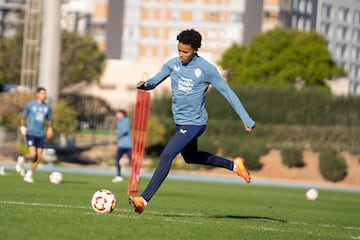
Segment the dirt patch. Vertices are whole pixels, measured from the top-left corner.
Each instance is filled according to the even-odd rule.
[[[338,186],[351,186],[360,187],[360,167],[359,158],[360,156],[351,154],[343,151],[341,154],[345,159],[348,167],[347,172],[347,176],[341,181],[334,183],[323,178],[320,172],[319,165],[319,153],[308,150],[303,152],[303,159],[306,166],[299,168],[289,168],[282,163],[281,153],[280,150],[273,150],[259,159],[263,166],[261,170],[255,171],[251,171],[251,177],[254,179],[258,178],[285,181],[309,183]],[[215,168],[217,169],[203,170],[211,174],[230,175],[227,170]]]

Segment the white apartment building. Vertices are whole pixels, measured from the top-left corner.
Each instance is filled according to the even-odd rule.
[[[360,95],[360,0],[319,0],[318,4],[317,21],[317,31],[322,33],[327,38],[329,49],[332,53],[334,60],[345,68],[349,72],[350,86],[349,93],[355,95]]]

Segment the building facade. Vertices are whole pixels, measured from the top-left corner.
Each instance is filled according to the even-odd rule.
[[[176,54],[176,36],[181,30],[192,28],[199,30],[203,36],[203,45],[201,49],[202,54],[206,54],[210,59],[217,60],[221,55],[232,43],[245,44],[250,42],[253,35],[261,31],[262,0],[253,1],[249,0],[125,0],[123,29],[122,48],[120,59],[132,60],[155,61],[157,60],[162,61]]]
[[[16,27],[19,25],[23,24],[19,18],[19,14],[23,11],[25,3],[25,0],[0,0],[0,39],[12,37],[16,34]]]
[[[340,1],[336,0],[319,0],[317,15],[317,23],[316,30],[321,33],[326,37],[328,43],[328,47],[332,54],[335,61],[339,64],[343,66],[348,73],[350,82],[349,87],[350,94],[355,95],[360,95],[360,0],[344,0]]]

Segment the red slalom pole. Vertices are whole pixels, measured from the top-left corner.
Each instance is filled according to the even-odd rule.
[[[134,112],[132,128],[132,144],[133,142],[132,151],[132,156],[131,163],[130,176],[128,186],[127,194],[137,194],[140,177],[140,170],[142,159],[143,159],[146,142],[148,125],[148,121],[150,109],[150,102],[151,100],[150,93],[142,90],[139,90],[137,93],[136,102]]]

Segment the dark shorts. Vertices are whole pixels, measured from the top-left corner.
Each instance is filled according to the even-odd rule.
[[[30,135],[28,135],[26,136],[27,146],[30,147],[40,148],[44,149],[45,147],[45,138],[43,137],[38,137]]]

